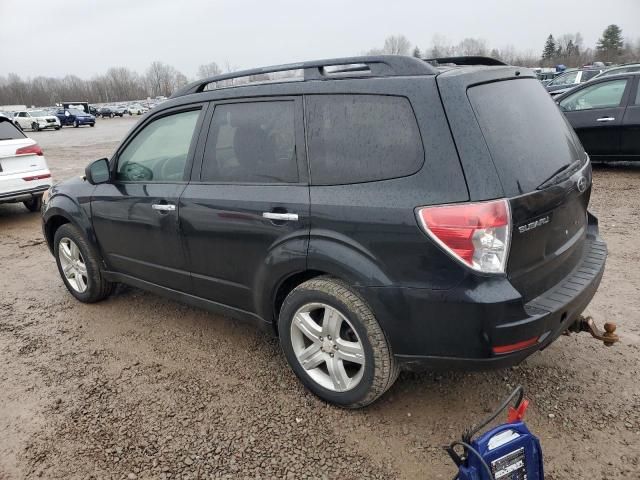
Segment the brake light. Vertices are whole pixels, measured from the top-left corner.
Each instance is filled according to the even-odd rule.
[[[478,271],[486,273],[504,273],[506,267],[511,229],[510,212],[508,202],[504,199],[487,202],[428,207],[421,207],[417,209],[418,220],[425,232],[457,260]]]
[[[37,175],[35,176],[23,177],[23,180],[27,181],[31,181],[44,179],[51,178],[51,174],[49,173],[47,174]]]
[[[18,148],[15,153],[17,155],[30,155],[28,154],[42,156],[43,152],[39,145],[35,144],[24,147]]]

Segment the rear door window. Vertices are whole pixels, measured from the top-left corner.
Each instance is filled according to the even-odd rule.
[[[312,185],[330,185],[356,183],[381,180],[411,175],[420,169],[424,160],[424,151],[415,116],[409,101],[405,97],[374,95],[310,95],[305,97],[305,107],[307,123],[307,142]]]
[[[10,140],[21,139],[27,137],[23,133],[8,120],[0,120],[0,141],[5,140]]]
[[[248,102],[216,105],[207,141],[201,176],[201,182],[211,182],[256,183],[260,184],[277,183],[295,183],[299,180],[295,142],[295,101],[277,101]]]
[[[533,191],[556,172],[576,160],[586,158],[583,151],[576,140],[572,129],[554,101],[536,79],[526,78],[478,85],[468,89],[467,94],[480,126],[504,190],[506,196],[513,196]]]

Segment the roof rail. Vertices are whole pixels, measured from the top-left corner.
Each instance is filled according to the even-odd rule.
[[[440,73],[432,66],[419,59],[413,57],[396,55],[379,55],[375,56],[359,56],[286,64],[238,71],[214,76],[192,82],[174,93],[171,98],[202,92],[209,84],[226,80],[301,69],[304,73],[303,81],[329,79],[338,76],[342,77],[349,76],[360,77],[364,76],[375,77],[424,75],[433,75]],[[326,70],[326,67],[345,67],[330,71]]]
[[[452,64],[460,66],[473,66],[477,65],[494,66],[503,66],[507,64],[497,59],[484,56],[456,56],[452,57],[425,58],[424,61],[435,66],[447,64]]]

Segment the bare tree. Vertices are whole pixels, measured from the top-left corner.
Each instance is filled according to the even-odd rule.
[[[409,55],[411,50],[411,44],[407,38],[403,35],[394,35],[386,38],[383,47],[371,49],[365,53],[368,55],[379,55],[383,54],[392,55]]]
[[[486,56],[488,52],[486,41],[482,39],[470,38],[465,38],[455,47],[456,54],[464,56]]]
[[[210,62],[212,63],[204,64],[199,66],[197,72],[197,78],[200,79],[218,75],[222,73],[221,69],[216,62]]]
[[[393,35],[395,36],[390,36],[385,39],[383,50],[384,54],[399,55],[408,55],[411,48],[411,44],[408,40],[404,35]]]
[[[186,77],[172,66],[154,60],[147,71],[146,77],[149,90],[152,96],[170,96],[176,88],[185,84],[187,81]]]

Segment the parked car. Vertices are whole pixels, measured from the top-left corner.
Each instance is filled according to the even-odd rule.
[[[9,203],[22,202],[29,211],[39,211],[42,204],[42,195],[51,186],[51,174],[48,168],[45,158],[41,149],[34,140],[27,137],[8,117],[0,116],[0,203]]]
[[[604,268],[606,247],[598,235],[597,220],[587,210],[591,186],[591,166],[587,155],[561,112],[530,70],[512,66],[437,68],[415,57],[373,56],[300,63],[304,79],[216,89],[223,80],[290,70],[292,65],[251,70],[212,77],[186,86],[137,124],[109,159],[96,160],[85,169],[85,180],[77,177],[50,188],[43,210],[43,231],[67,290],[81,302],[96,302],[110,295],[116,282],[126,283],[259,325],[277,334],[288,363],[305,386],[324,400],[347,407],[361,407],[374,401],[392,385],[401,369],[433,367],[487,368],[511,365],[546,347],[574,324],[597,290]]]
[[[587,69],[581,69],[571,70],[559,75],[544,86],[552,96],[560,95],[580,84],[590,80],[605,69],[600,68],[591,68]]]
[[[145,113],[147,113],[148,109],[147,108],[143,106],[138,104],[133,104],[135,105],[130,105],[127,110],[130,115],[141,115]]]
[[[109,107],[101,107],[98,111],[98,115],[103,118],[113,118],[114,114],[113,110]]]
[[[95,124],[95,116],[76,109],[57,109],[56,115],[60,122],[62,126],[70,126],[72,125],[77,128],[82,125],[89,125],[94,128]]]
[[[627,73],[636,72],[640,71],[640,64],[636,63],[637,64],[630,64],[622,65],[606,69],[594,77],[593,79],[601,78],[606,76],[615,75],[622,73]]]
[[[585,149],[593,160],[604,161],[624,160],[631,161],[640,161],[640,90],[639,86],[640,72],[630,72],[614,75],[604,76],[590,81],[556,98],[558,104],[580,139]]]
[[[52,115],[45,111],[41,110],[33,110],[29,111],[20,111],[14,113],[14,123],[20,126],[21,129],[30,129],[34,131],[50,128],[57,130],[61,129],[61,124],[55,115]]]
[[[126,107],[122,106],[113,106],[111,108],[114,115],[115,116],[123,117],[126,112],[127,112]]]

